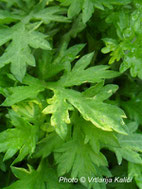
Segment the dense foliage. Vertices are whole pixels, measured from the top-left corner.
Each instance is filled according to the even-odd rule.
[[[142,188],[142,86],[142,7],[142,0],[136,0],[16,0],[0,0],[0,118],[0,188],[5,189],[103,189],[107,188],[122,189],[131,189]],[[132,178],[131,182],[113,182],[116,177]],[[89,182],[88,178],[110,179],[110,183],[98,181],[94,182]],[[61,177],[78,179],[78,182],[60,182]]]

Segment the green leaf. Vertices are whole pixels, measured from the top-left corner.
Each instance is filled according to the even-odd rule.
[[[8,11],[4,10],[0,10],[0,24],[4,24],[7,23],[5,24],[9,23],[14,22],[18,20],[20,20],[21,16],[19,15],[13,14]]]
[[[102,101],[106,100],[107,99],[113,95],[118,89],[118,86],[117,85],[109,84],[105,86],[94,96],[95,100]]]
[[[66,133],[67,135],[66,128],[67,128],[66,123],[68,123],[69,117],[67,113],[69,109],[68,103],[65,101],[67,100],[81,113],[84,119],[91,122],[97,127],[103,130],[107,131],[111,131],[113,130],[119,133],[123,134],[127,134],[125,127],[125,122],[124,124],[123,118],[125,118],[125,115],[123,111],[119,108],[113,105],[101,102],[94,99],[90,99],[86,98],[78,92],[75,91],[70,89],[65,89],[58,87],[55,92],[61,95],[59,99],[59,100],[54,101],[53,102],[54,96],[51,102],[55,105],[46,106],[48,107],[43,110],[43,112],[48,113],[52,113],[51,123],[59,129],[61,130],[56,130],[61,137],[63,132],[65,137]],[[53,88],[52,90],[54,90],[54,85],[52,83],[50,87],[48,88]],[[59,119],[62,118],[62,120]],[[61,100],[63,101],[58,101]]]
[[[84,1],[80,0],[77,2],[75,1],[77,0],[72,0],[71,3],[71,4],[68,10],[68,17],[71,18],[75,16],[81,11],[82,3]]]
[[[72,61],[74,61],[77,57],[78,53],[82,50],[85,45],[83,44],[79,44],[75,45],[67,49],[64,49],[63,53],[59,52],[59,55],[55,58],[53,62],[49,62],[48,67],[47,69],[46,67],[47,72],[46,70],[46,77],[47,79],[52,77],[58,73],[63,70],[68,70],[68,72],[71,68],[71,65],[70,65]],[[45,64],[46,64],[48,60],[49,61],[49,57],[47,56],[47,52],[46,55],[44,62],[45,60]]]
[[[14,128],[11,128],[4,131],[0,133],[0,152],[4,152],[5,153],[4,160],[6,160],[12,157],[19,151],[19,155],[18,156],[15,160],[14,163],[15,163],[24,159],[26,157],[24,156],[31,155],[34,151],[36,146],[37,138],[38,134],[37,136],[38,127],[29,123],[23,119],[19,117],[13,112],[11,112],[10,115],[11,120],[13,125],[14,125]]]
[[[140,53],[142,48],[141,37],[141,30],[142,28],[140,22],[141,24],[141,7],[140,2],[134,2],[134,3],[137,8],[136,10],[131,9],[131,11],[128,11],[128,9],[123,8],[123,11],[118,10],[118,11],[114,13],[114,12],[110,15],[107,16],[109,17],[105,20],[109,23],[111,23],[114,28],[115,31],[113,35],[117,35],[118,36],[114,39],[111,35],[112,38],[108,38],[104,39],[104,41],[106,45],[102,50],[103,53],[110,53],[111,59],[110,57],[109,64],[115,63],[113,62],[117,61],[121,61],[120,68],[120,72],[122,73],[129,69],[132,77],[137,77],[137,76],[141,79],[142,79],[141,64],[142,59],[141,58],[141,53]]]
[[[94,11],[93,2],[93,1],[88,0],[84,0],[83,6],[82,9],[83,14],[82,15],[82,19],[85,24],[91,17]]]
[[[6,165],[4,161],[3,163],[3,157],[1,153],[0,155],[0,170],[4,171],[5,173],[6,169]]]
[[[37,79],[33,77],[27,76],[26,76],[24,80],[24,83],[30,86],[21,86],[11,87],[6,89],[8,94],[9,95],[6,95],[7,98],[6,99],[2,104],[2,106],[10,106],[17,103],[29,98],[32,99],[36,98],[38,94],[39,93],[45,89],[45,88],[44,84]]]
[[[120,147],[119,141],[118,140],[114,133],[115,132],[107,132],[99,129],[95,127],[94,126],[94,125],[89,122],[86,121],[82,119],[79,119],[78,122],[80,123],[78,123],[83,131],[85,135],[85,144],[88,143],[89,143],[95,152],[97,152],[101,150],[99,149],[106,147],[104,148],[109,148],[110,146],[118,148]]]
[[[71,106],[66,102],[66,99],[61,95],[63,94],[58,91],[56,92],[55,90],[55,94],[53,98],[48,101],[50,105],[46,107],[43,111],[44,114],[52,114],[51,119],[51,125],[55,127],[56,132],[64,139],[67,134],[67,124],[71,123],[70,122],[69,114],[69,110],[71,110]]]
[[[37,157],[41,157],[44,158],[48,156],[57,148],[62,145],[63,141],[56,133],[52,133],[50,134],[45,138],[41,140],[38,144],[37,149],[36,149],[34,157],[39,158]]]
[[[33,11],[32,18],[43,21],[45,24],[49,24],[49,23],[54,21],[55,22],[70,22],[68,18],[64,16],[60,15],[63,14],[66,12],[66,9],[58,7],[59,6],[51,6],[53,7],[49,7],[41,10],[37,12],[37,10]]]
[[[128,136],[122,137],[124,136],[119,136],[119,140],[120,144],[124,147],[126,147],[135,151],[137,151],[142,152],[142,135],[137,133],[133,134],[129,134]]]
[[[118,150],[117,148],[113,151],[117,154],[116,155],[118,162],[119,166],[122,162],[122,158],[123,158],[128,161],[134,163],[138,163],[142,164],[142,159],[140,155],[136,152],[126,147],[122,148]]]
[[[90,63],[93,56],[93,53],[91,53],[86,55],[85,55],[77,61],[75,65],[71,71],[64,74],[59,81],[60,86],[63,85],[64,87],[68,87],[76,85],[79,85],[83,83],[95,83],[100,82],[104,79],[109,78],[116,77],[120,74],[114,71],[106,70],[110,67],[106,66],[102,66],[104,65],[90,67],[87,69],[85,69]]]
[[[134,178],[136,183],[139,188],[141,188],[142,186],[142,165],[131,163],[128,164],[128,169],[129,177],[130,177]]]
[[[26,70],[27,65],[34,66],[35,66],[35,61],[34,57],[31,53],[31,50],[29,46],[36,48],[40,48],[48,50],[52,49],[51,48],[48,41],[45,40],[45,35],[35,31],[27,31],[24,24],[22,23],[20,23],[10,28],[2,30],[2,36],[5,31],[5,35],[4,39],[0,39],[0,43],[1,45],[5,43],[10,40],[13,40],[7,48],[5,52],[0,58],[0,67],[2,67],[6,65],[7,64],[11,63],[11,71],[14,75],[19,81],[22,81],[23,77],[25,76]]]
[[[127,124],[128,126],[129,132],[131,133],[135,132],[138,128],[138,126],[139,126],[137,122],[131,122]]]
[[[45,188],[51,189],[55,189],[62,188],[60,189],[69,188],[68,185],[69,184],[63,184],[58,182],[58,178],[54,169],[49,167],[48,163],[46,161],[42,161],[36,170],[32,167],[33,166],[28,165],[28,170],[24,168],[20,168],[12,166],[12,171],[14,174],[18,179],[18,180],[14,182],[14,183],[9,186],[4,188],[5,189],[13,189],[18,188],[25,189],[47,189]]]
[[[141,0],[29,0],[0,0],[0,112],[0,188],[7,189],[99,189],[113,188],[118,189],[131,189],[142,188],[142,135],[141,131],[142,119],[142,93],[141,89],[142,67],[142,60],[141,56],[142,46],[142,4]],[[112,182],[115,177],[124,178],[128,176],[133,177],[132,183],[124,183]],[[85,177],[86,182],[81,182],[80,177]],[[71,178],[78,179],[77,183],[72,182]],[[60,183],[60,177],[65,178]]]
[[[98,94],[100,92],[104,85],[104,81],[102,81],[98,83],[94,85],[93,85],[85,90],[85,91],[82,92],[83,95],[87,97],[91,98]]]
[[[68,111],[69,109],[68,102],[74,106],[82,115],[84,119],[90,121],[97,127],[107,131],[111,131],[114,130],[119,133],[126,134],[124,123],[122,118],[125,118],[125,115],[123,111],[117,107],[109,104],[101,102],[109,97],[117,90],[117,86],[111,85],[106,86],[102,90],[103,95],[99,95],[102,99],[93,98],[89,99],[80,93],[74,90],[68,89],[63,88],[66,87],[70,87],[74,85],[79,85],[86,82],[91,83],[95,83],[103,81],[106,78],[110,78],[114,77],[118,75],[118,73],[113,71],[108,70],[107,71],[108,67],[103,65],[90,67],[88,69],[84,69],[89,65],[93,55],[93,53],[86,55],[79,59],[72,69],[70,65],[64,74],[59,81],[47,84],[47,88],[53,90],[55,94],[51,102],[52,105],[48,106],[43,111],[43,113],[52,114],[51,121],[51,125],[56,126],[56,132],[62,137],[67,135],[67,123],[69,123],[69,118]]]
[[[20,8],[22,4],[21,5],[21,0],[20,1],[18,0],[10,0],[12,1],[6,0],[2,0],[0,1],[6,2],[8,7],[10,7],[14,5],[18,5]]]
[[[95,153],[89,144],[84,144],[84,143],[83,139],[81,135],[82,134],[78,135],[81,131],[76,126],[76,130],[75,128],[73,139],[62,145],[62,146],[55,150],[55,159],[58,165],[58,174],[59,176],[69,172],[71,169],[71,177],[75,177],[88,176],[94,175],[95,172],[96,174],[95,165],[95,164],[99,166],[106,166],[107,164],[107,162],[105,158],[102,153]]]
[[[127,115],[128,115],[130,119],[138,123],[139,124],[141,124],[142,123],[142,119],[141,115],[142,115],[141,113],[142,109],[141,110],[142,104],[142,93],[137,91],[137,90],[133,88],[135,90],[131,91],[130,91],[131,89],[129,88],[129,96],[128,94],[124,94],[125,99],[126,98],[129,98],[129,100],[125,101],[121,99],[121,105],[125,111]],[[124,89],[126,93],[126,91],[128,89]],[[130,93],[130,92],[132,92],[132,97]],[[129,85],[129,86],[132,84],[128,83]],[[132,87],[134,87],[134,85],[131,86]],[[135,85],[137,84],[135,83],[134,83]]]
[[[95,8],[99,9],[104,10],[104,6],[110,9],[114,8],[113,7],[112,5],[123,5],[128,4],[132,1],[130,0],[124,0],[126,1],[118,0],[120,1],[116,0],[109,0],[111,1],[103,0],[77,0],[79,1],[74,0],[70,1],[64,0],[57,0],[62,3],[61,4],[61,5],[68,6],[69,6],[68,13],[69,18],[73,18],[74,17],[80,13],[82,10],[82,18],[84,23],[86,23],[91,17],[93,13]]]
[[[102,130],[111,131],[113,130],[117,132],[122,134],[126,134],[125,127],[125,125],[122,118],[125,118],[125,115],[123,111],[117,107],[113,105],[107,104],[97,100],[93,99],[82,98],[82,95],[72,90],[68,91],[68,93],[66,92],[67,93],[69,102],[82,114],[83,118],[87,120],[87,121],[91,121],[95,126],[102,129]]]

